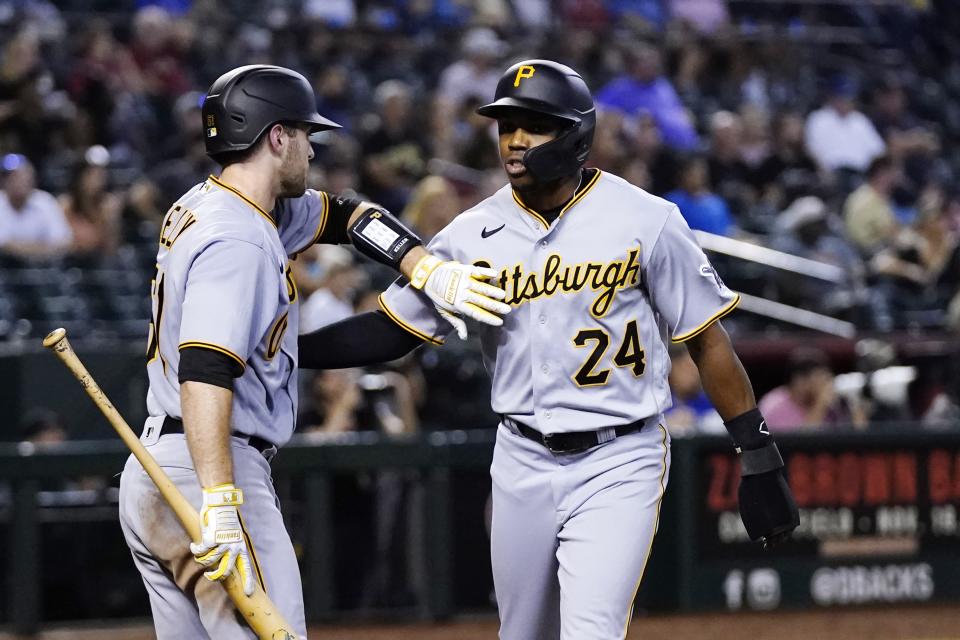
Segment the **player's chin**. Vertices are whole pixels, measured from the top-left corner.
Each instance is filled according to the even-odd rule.
[[[526,169],[521,173],[507,171],[507,176],[511,186],[515,189],[521,190],[533,186],[535,181],[528,171]]]
[[[289,179],[281,182],[280,188],[281,187],[279,196],[283,198],[295,198],[304,195],[306,188],[306,179]]]

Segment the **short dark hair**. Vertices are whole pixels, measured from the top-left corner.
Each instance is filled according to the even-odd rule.
[[[247,161],[255,154],[264,143],[267,134],[275,124],[280,124],[289,135],[291,131],[298,128],[297,123],[283,122],[278,122],[270,125],[263,132],[250,146],[245,149],[234,151],[228,151],[211,156],[214,161],[221,165],[221,169],[225,168],[230,165]]]
[[[867,180],[872,179],[877,175],[883,171],[894,169],[895,164],[891,156],[885,154],[877,157],[871,162],[866,172]]]
[[[48,430],[53,429],[60,429],[66,432],[66,427],[62,418],[57,412],[43,408],[32,408],[25,413],[19,426],[20,437],[24,440],[28,440],[36,437]]]
[[[789,354],[786,365],[787,380],[792,381],[800,377],[808,374],[817,369],[830,369],[830,364],[828,356],[822,350],[812,347],[799,347]]]

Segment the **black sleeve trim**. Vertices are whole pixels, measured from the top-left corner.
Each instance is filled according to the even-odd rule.
[[[299,367],[311,369],[333,369],[365,366],[394,360],[407,354],[423,343],[422,339],[414,336],[392,321],[381,310],[354,316],[299,337]]]
[[[195,381],[217,386],[233,391],[234,379],[243,374],[243,368],[232,358],[224,353],[198,346],[190,346],[181,349],[178,375],[179,382]]]
[[[329,195],[329,206],[328,217],[323,230],[315,242],[321,244],[351,244],[347,229],[350,216],[357,207],[361,204],[361,200],[356,198],[342,195]]]

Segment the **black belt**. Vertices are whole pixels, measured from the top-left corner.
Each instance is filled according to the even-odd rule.
[[[276,446],[268,441],[258,436],[249,436],[237,433],[236,437],[247,438],[248,444],[264,455],[276,452]],[[184,434],[184,426],[181,420],[166,415],[161,428],[161,435],[170,434]]]
[[[521,435],[542,445],[555,454],[569,454],[583,452],[590,448],[614,439],[640,430],[644,425],[645,421],[641,419],[631,423],[590,431],[585,431],[554,433],[545,435],[533,428],[513,419],[504,416],[503,421],[514,424]]]

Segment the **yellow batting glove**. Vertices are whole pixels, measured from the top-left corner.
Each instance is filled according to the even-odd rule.
[[[240,516],[239,507],[243,502],[243,493],[232,484],[223,484],[215,487],[203,489],[203,504],[200,512],[201,540],[190,545],[191,552],[202,566],[214,568],[203,574],[208,580],[219,581],[231,574],[236,567],[244,587],[244,591],[247,596],[252,595],[255,587],[254,578],[247,541]]]
[[[455,261],[444,261],[429,253],[417,263],[411,276],[410,283],[415,289],[422,290],[430,299],[440,314],[453,325],[461,339],[468,337],[463,315],[491,326],[499,326],[503,324],[502,316],[510,312],[511,307],[501,301],[507,296],[503,289],[487,283],[487,279],[496,277],[497,272],[489,268],[462,264]]]

